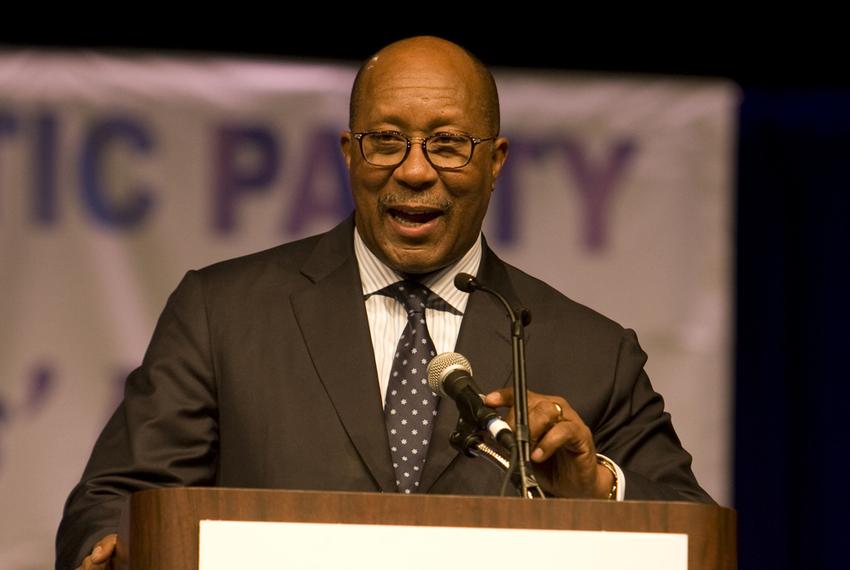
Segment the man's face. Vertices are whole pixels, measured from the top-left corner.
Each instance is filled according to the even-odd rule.
[[[471,162],[459,171],[436,170],[427,160],[420,145],[414,143],[404,162],[393,168],[374,167],[365,161],[356,140],[347,131],[341,134],[342,149],[348,166],[355,205],[355,224],[364,242],[383,262],[401,273],[422,274],[437,270],[459,259],[473,244],[479,233],[496,177],[506,157],[508,142],[503,138],[481,143],[475,148]],[[482,87],[466,61],[421,50],[403,58],[390,54],[380,56],[366,78],[352,130],[356,132],[371,131],[397,131],[411,137],[424,137],[440,132],[462,133],[482,138],[493,136],[480,104]]]

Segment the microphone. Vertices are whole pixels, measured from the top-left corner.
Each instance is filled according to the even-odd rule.
[[[481,284],[476,277],[462,272],[455,275],[454,282],[455,287],[463,292],[470,293],[480,290],[495,296],[499,299],[506,308],[512,321],[517,321],[513,310],[507,300],[499,293]],[[531,321],[531,314],[529,310],[525,308],[519,308],[519,318],[523,326],[528,326]]]
[[[480,284],[474,276],[466,273],[457,273],[454,279],[454,284],[456,288],[463,292],[470,293],[480,288]]]
[[[463,355],[454,352],[437,354],[428,365],[428,383],[431,390],[446,396],[454,400],[462,417],[482,429],[490,433],[493,438],[506,448],[513,449],[516,443],[513,433],[510,427],[494,409],[487,407],[484,403],[484,395],[473,379],[471,365]]]

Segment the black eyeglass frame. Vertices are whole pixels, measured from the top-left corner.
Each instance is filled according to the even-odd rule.
[[[424,137],[410,137],[398,131],[384,130],[380,131],[370,131],[356,132],[350,131],[351,135],[358,141],[362,158],[370,165],[377,168],[396,168],[406,160],[414,143],[420,145],[424,156],[431,166],[437,170],[443,170],[452,171],[459,170],[467,166],[471,162],[474,155],[475,148],[481,143],[497,139],[498,135],[490,137],[477,137],[463,133],[444,132],[440,132]],[[447,135],[458,137],[465,137],[471,140],[472,144],[469,155],[466,162],[462,165],[454,167],[439,166],[433,163],[427,148],[428,141],[434,138]],[[406,140],[406,147],[405,152],[401,159],[396,163],[391,165],[381,165],[370,162],[366,157],[362,140],[365,135],[372,135],[375,134],[383,134],[400,136]]]

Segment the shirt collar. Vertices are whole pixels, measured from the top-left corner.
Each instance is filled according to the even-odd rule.
[[[456,262],[423,278],[420,282],[427,287],[456,309],[462,313],[465,309],[469,294],[461,291],[454,286],[454,278],[456,274],[462,272],[477,276],[482,254],[482,238],[480,232],[478,237],[470,249]],[[396,282],[404,279],[400,274],[386,265],[366,246],[355,226],[354,233],[354,248],[359,270],[364,298]]]

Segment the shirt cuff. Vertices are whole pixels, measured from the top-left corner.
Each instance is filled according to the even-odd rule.
[[[625,496],[626,481],[625,476],[619,465],[608,457],[602,454],[596,453],[597,457],[605,460],[613,467],[616,473],[617,483],[617,487],[616,496],[613,498],[617,501],[623,501]]]

